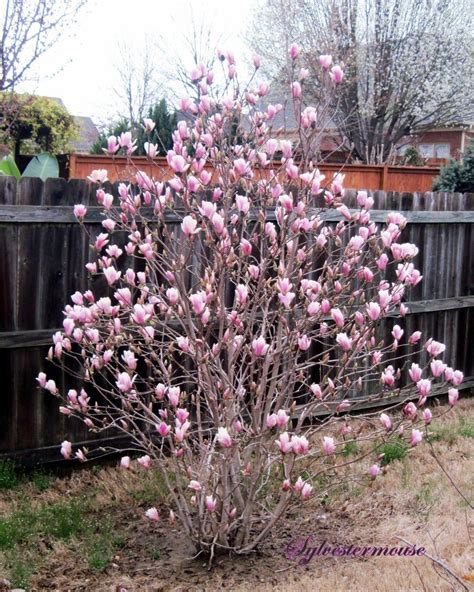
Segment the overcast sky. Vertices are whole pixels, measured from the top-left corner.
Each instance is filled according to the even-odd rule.
[[[146,33],[150,39],[169,39],[168,43],[176,45],[175,49],[179,52],[179,33],[189,28],[189,10],[190,0],[91,0],[71,28],[73,35],[62,40],[36,64],[30,73],[31,79],[19,86],[19,90],[61,98],[72,114],[90,116],[97,122],[113,119],[120,109],[117,98],[111,90],[117,83],[116,65],[118,61],[118,42],[139,48]],[[237,3],[226,0],[191,0],[193,9],[203,11],[215,24],[216,28],[226,39],[225,48],[234,50],[238,58],[244,51],[244,45],[240,37],[249,19],[251,8],[258,0],[241,0]],[[157,55],[156,68],[162,67],[161,55]]]

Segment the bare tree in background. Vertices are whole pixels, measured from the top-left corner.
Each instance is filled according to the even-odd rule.
[[[190,81],[190,72],[194,66],[202,64],[209,71],[215,67],[217,59],[217,50],[226,40],[222,34],[216,34],[217,27],[213,21],[213,17],[207,11],[195,10],[191,2],[186,1],[179,4],[181,10],[174,10],[175,14],[180,14],[168,28],[169,34],[164,34],[160,41],[160,49],[162,57],[160,61],[160,69],[161,75],[167,86],[167,99],[174,100],[180,98],[185,95],[198,100],[200,93],[199,87]]]
[[[139,46],[135,45],[119,44],[118,49],[119,58],[116,67],[118,78],[118,85],[114,88],[115,93],[125,108],[132,129],[136,129],[141,123],[152,105],[156,103],[161,91],[161,86],[157,78],[158,69],[161,63],[158,59],[158,47],[150,38],[146,37],[141,40]]]
[[[289,43],[296,41],[300,43],[313,74],[318,67],[319,54],[331,54],[345,65],[345,78],[338,107],[334,114],[334,121],[349,143],[356,158],[369,163],[388,162],[403,138],[426,129],[472,120],[473,67],[472,42],[472,0],[330,0],[268,0],[256,13],[247,39],[266,60],[273,75],[280,76],[286,62]],[[313,95],[318,93],[317,77],[313,76]]]
[[[3,8],[0,17],[0,91],[13,90],[17,84],[24,79],[28,71],[42,55],[52,48],[59,39],[71,26],[79,10],[86,4],[87,0],[3,0]]]

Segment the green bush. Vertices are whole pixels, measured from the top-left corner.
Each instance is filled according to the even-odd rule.
[[[474,140],[472,140],[468,149],[463,155],[463,162],[451,161],[441,169],[440,176],[435,179],[433,185],[433,191],[442,191],[451,192],[470,193],[474,193]]]

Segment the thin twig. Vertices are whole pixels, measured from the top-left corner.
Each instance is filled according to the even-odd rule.
[[[431,561],[442,568],[456,580],[463,588],[465,591],[469,592],[469,589],[464,583],[448,566],[445,562],[439,559],[432,556],[425,551],[424,556],[428,557]],[[412,547],[416,546],[402,537],[396,536],[397,539]]]
[[[435,460],[454,488],[463,499],[468,505],[472,509],[474,509],[474,506],[454,482],[452,478],[442,465],[435,452],[432,442],[428,441],[431,449],[431,455]]]

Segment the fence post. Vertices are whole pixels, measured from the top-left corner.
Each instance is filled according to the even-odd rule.
[[[386,191],[387,189],[388,173],[388,165],[386,164],[383,165],[382,173],[381,184],[381,188],[379,188],[383,191]]]
[[[76,172],[76,161],[77,157],[75,153],[71,153],[69,159],[69,171],[68,178],[71,179],[75,178]]]

